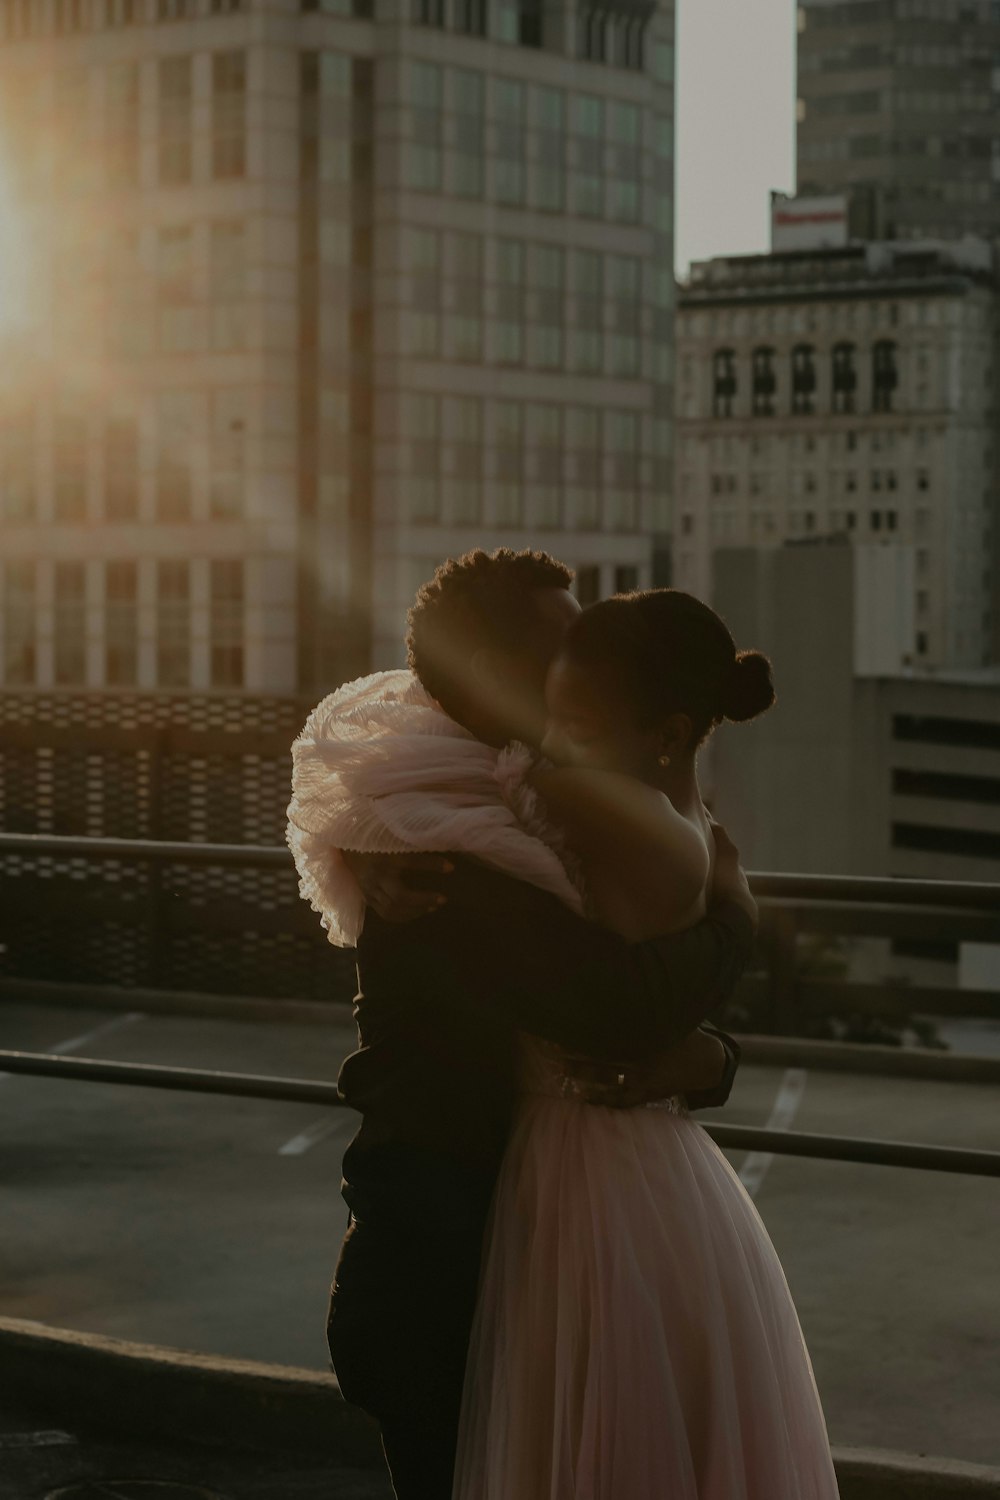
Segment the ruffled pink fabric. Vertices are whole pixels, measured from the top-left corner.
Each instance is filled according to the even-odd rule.
[[[825,1424],[808,1355],[782,1268],[754,1205],[721,1152],[689,1116],[672,1108],[608,1109],[528,1092],[521,1102],[496,1188],[466,1379],[453,1500],[836,1500],[838,1493]]]
[[[377,672],[344,686],[317,705],[292,748],[292,790],[286,837],[298,870],[300,893],[318,913],[332,943],[354,947],[364,924],[364,899],[339,850],[373,853],[450,852],[474,855],[489,866],[551,892],[577,912],[583,911],[580,890],[567,871],[555,831],[549,828],[526,777],[534,762],[530,751],[517,744],[500,751],[482,743],[447,716],[410,671]]]

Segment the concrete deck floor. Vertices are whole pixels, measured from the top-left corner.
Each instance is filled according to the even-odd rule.
[[[352,1114],[296,1106],[10,1076],[0,1079],[0,1185],[5,1205],[0,1308],[7,1315],[196,1351],[325,1369],[323,1325],[328,1284],[346,1214],[338,1195],[340,1155],[355,1126]],[[1000,1184],[989,1180],[775,1157],[755,1198],[784,1264],[811,1351],[833,1441],[991,1463],[1000,1460],[1000,1295]],[[2,1002],[0,1046],[159,1063],[332,1079],[354,1036],[350,1025],[323,1027],[160,1016],[127,1020],[117,1013]],[[808,1073],[793,1128],[1000,1149],[1000,1090],[981,1086]],[[734,1122],[766,1124],[786,1076],[782,1069],[745,1067],[725,1117]]]

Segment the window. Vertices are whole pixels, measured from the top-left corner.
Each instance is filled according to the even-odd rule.
[[[139,450],[138,423],[132,417],[117,417],[108,421],[105,433],[105,493],[104,516],[109,521],[134,520],[138,513],[139,469]]]
[[[81,562],[56,562],[54,575],[55,597],[55,627],[54,662],[55,682],[60,685],[83,685],[86,680],[86,566]]]
[[[893,393],[897,385],[896,346],[895,342],[888,340],[880,340],[874,345],[872,353],[872,402],[873,412],[889,412],[892,408]]]
[[[832,409],[835,414],[846,414],[855,412],[855,395],[857,379],[855,365],[855,345],[845,342],[840,342],[834,346],[832,353]]]
[[[752,361],[752,410],[754,416],[774,416],[774,405],[777,382],[774,367],[774,349],[767,347],[759,347],[753,350]]]
[[[218,221],[211,224],[209,283],[213,349],[220,351],[241,349],[245,343],[246,262],[246,237],[244,225],[238,221]]]
[[[441,517],[441,397],[431,393],[414,393],[407,398],[406,411],[410,473],[407,480],[409,511],[409,520],[417,523],[438,522]]]
[[[157,565],[157,682],[160,687],[184,688],[190,685],[191,631],[190,606],[190,577],[189,564],[183,560],[160,560]]]
[[[110,187],[119,190],[137,186],[139,173],[139,71],[136,62],[113,63],[107,71],[105,115],[105,162]],[[161,153],[164,143],[162,137],[163,117],[161,109]],[[190,119],[188,115],[186,124],[189,130]]]
[[[212,687],[242,687],[244,680],[244,581],[242,560],[212,560],[210,567],[210,679]]]
[[[34,684],[36,670],[36,628],[37,614],[35,565],[32,561],[8,561],[2,569],[4,590],[3,595],[4,680],[9,687]]]
[[[505,79],[496,79],[494,86],[496,121],[495,195],[498,202],[508,204],[519,204],[524,201],[525,183],[524,87],[520,83]]]
[[[445,9],[444,0],[414,0],[413,19],[416,24],[439,28],[443,28],[445,24]]]
[[[243,51],[213,53],[212,64],[213,93],[212,98],[212,175],[216,180],[243,177],[246,171],[246,59]]]
[[[440,354],[441,312],[441,237],[438,231],[430,229],[411,228],[408,233],[408,259],[411,281],[411,307],[407,317],[408,328],[407,353],[415,357],[432,358]]]
[[[161,394],[158,408],[156,506],[156,518],[164,523],[190,520],[192,506],[192,463],[195,433],[194,406],[192,398],[186,393],[169,391]]]
[[[452,83],[455,118],[455,153],[453,165],[453,189],[457,196],[480,197],[483,192],[483,165],[485,154],[485,136],[484,132],[485,100],[484,76],[480,73],[462,69],[452,72]]]
[[[244,390],[214,390],[211,405],[211,423],[209,513],[213,519],[225,520],[236,519],[244,514],[246,423],[246,398]]]
[[[554,528],[560,526],[562,468],[561,411],[558,406],[547,403],[533,403],[527,407],[527,446],[532,469],[529,479],[532,510],[529,522],[533,527]]]
[[[79,522],[86,519],[88,466],[87,461],[87,434],[85,417],[75,414],[56,414],[54,426],[54,505],[55,519],[60,522]]]
[[[537,137],[537,156],[534,181],[534,201],[537,208],[553,212],[560,212],[564,206],[566,140],[565,133],[565,96],[559,89],[539,88],[535,94],[538,126]]]
[[[407,172],[407,182],[410,187],[423,191],[438,191],[442,184],[443,75],[441,68],[435,65],[416,61],[411,64],[412,138],[408,146],[409,166]]]
[[[170,57],[159,61],[159,181],[164,187],[190,183],[192,170],[192,59],[188,57]]]
[[[610,134],[612,145],[608,205],[609,217],[619,222],[637,223],[640,215],[641,173],[641,116],[638,106],[630,103],[612,102],[608,107]],[[668,197],[668,206],[672,206]]]
[[[452,289],[452,311],[449,319],[450,335],[449,355],[458,360],[479,361],[482,357],[483,249],[482,236],[473,233],[455,232],[451,237],[453,282]]]
[[[565,446],[569,463],[567,500],[568,524],[579,530],[593,530],[599,526],[601,446],[601,412],[593,407],[574,406],[566,409],[564,420]]]
[[[487,33],[487,0],[454,0],[454,30],[461,34],[485,37]]]
[[[108,685],[134,685],[137,677],[137,567],[134,561],[111,561],[105,565],[105,680]]]
[[[576,168],[572,180],[572,205],[574,213],[594,217],[602,217],[604,213],[604,149],[605,133],[603,100],[590,96],[577,96],[573,99],[572,126],[575,137]]]
[[[524,248],[521,241],[500,238],[497,244],[497,278],[498,286],[497,301],[496,358],[501,363],[520,363],[523,357],[524,286]]]
[[[203,330],[203,322],[194,305],[194,278],[193,233],[187,226],[160,230],[158,248],[160,347],[165,352],[190,352],[199,346]]]
[[[605,415],[605,506],[607,527],[613,530],[634,530],[636,525],[640,477],[639,424],[638,414],[634,411],[610,410]]]
[[[522,500],[524,424],[522,403],[514,401],[498,401],[495,405],[496,464],[492,523],[499,527],[519,527],[522,523]]]
[[[792,350],[792,414],[797,415],[813,414],[814,410],[814,401],[816,386],[816,376],[813,346],[800,344]]]
[[[34,466],[34,412],[32,407],[25,405],[6,412],[0,422],[0,520],[11,522],[26,521],[34,518],[36,500]]]
[[[523,46],[541,48],[543,44],[543,0],[518,0],[518,43]]]
[[[923,770],[896,769],[893,773],[893,792],[898,795],[924,797],[990,805],[1000,804],[1000,781],[999,777],[946,773]]]
[[[603,258],[599,251],[575,250],[572,252],[575,323],[572,334],[571,367],[578,373],[600,374],[603,361]]]
[[[452,477],[446,485],[447,511],[446,520],[454,524],[478,525],[481,521],[481,487],[483,450],[482,415],[482,402],[478,397],[446,397],[445,417],[447,434],[452,446]]]
[[[615,568],[614,575],[614,590],[616,594],[630,593],[638,590],[640,579],[639,568],[634,565],[620,565]]]
[[[735,359],[735,352],[731,349],[715,350],[713,357],[713,416],[719,418],[728,418],[733,416],[733,406],[737,390]]]
[[[977,830],[894,822],[892,826],[892,844],[894,848],[912,849],[930,853],[954,854],[960,856],[994,861],[1000,858],[1000,833]],[[918,653],[926,654],[926,638],[918,634]]]
[[[600,587],[600,568],[596,565],[582,565],[575,570],[575,586],[576,596],[581,606],[585,608],[597,602],[601,598]]]
[[[640,374],[641,298],[642,294],[641,263],[635,256],[608,255],[606,260],[607,288],[610,316],[610,368],[613,375],[627,377]]]
[[[562,365],[563,314],[564,304],[564,250],[557,245],[532,245],[530,254],[531,282],[534,296],[535,312],[529,326],[529,357],[532,364],[542,368],[553,369]]]

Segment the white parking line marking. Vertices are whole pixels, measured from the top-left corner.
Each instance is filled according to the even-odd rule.
[[[42,1430],[37,1432],[17,1433],[0,1433],[0,1449],[9,1449],[43,1447],[74,1444],[78,1441],[74,1435],[58,1430]]]
[[[49,1050],[56,1055],[64,1055],[78,1050],[99,1036],[105,1036],[145,1018],[142,1013],[128,1013],[103,1023],[87,1032],[71,1038],[57,1044]]]
[[[785,1072],[765,1129],[788,1130],[793,1122],[803,1096],[808,1072],[804,1069],[790,1068]],[[765,1152],[751,1152],[747,1156],[739,1173],[740,1180],[751,1198],[755,1197],[761,1186],[773,1160],[773,1154]]]
[[[102,1023],[88,1031],[60,1042],[45,1050],[54,1055],[65,1055],[76,1051],[96,1038],[121,1029],[145,1018],[144,1013],[127,1013]],[[0,1080],[10,1078],[17,1075],[0,1072]]]
[[[304,1154],[315,1144],[338,1130],[343,1120],[343,1114],[338,1111],[326,1116],[310,1125],[302,1132],[289,1140],[279,1148],[278,1154],[289,1156]]]

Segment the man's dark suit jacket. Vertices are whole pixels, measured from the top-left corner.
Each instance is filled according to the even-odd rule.
[[[387,924],[369,911],[358,947],[359,993],[355,1001],[361,1047],[344,1062],[338,1083],[343,1097],[364,1119],[344,1158],[344,1197],[359,1222],[403,1222],[417,1210],[425,1222],[461,1228],[483,1220],[509,1131],[514,1091],[514,1040],[519,1029],[547,1038],[578,1054],[610,1062],[647,1060],[695,1030],[731,991],[753,947],[753,922],[733,901],[714,905],[705,920],[685,931],[631,946],[615,934],[575,915],[552,895],[466,861],[450,877],[448,903],[436,913],[404,925]],[[731,1063],[720,1089],[688,1100],[693,1108],[726,1102],[738,1059],[737,1045],[723,1035]]]

